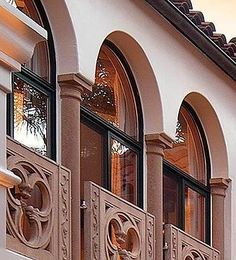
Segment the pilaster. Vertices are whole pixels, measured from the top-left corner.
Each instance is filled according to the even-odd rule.
[[[58,82],[60,86],[61,104],[61,118],[62,132],[61,136],[62,156],[62,164],[71,170],[72,190],[72,259],[75,260],[80,260],[81,244],[81,222],[80,205],[81,201],[80,192],[81,181],[80,174],[80,111],[81,95],[84,90],[91,90],[92,88],[90,83],[84,79],[81,75],[77,74],[64,74],[58,76]]]
[[[164,149],[168,149],[172,147],[172,139],[164,133],[150,134],[145,136],[147,156],[147,211],[155,216],[155,232],[156,238],[155,255],[156,259],[163,259],[163,239],[162,235],[163,229],[163,165]]]
[[[221,255],[221,260],[224,260],[224,255],[225,251],[224,247],[225,241],[225,231],[225,203],[226,191],[228,188],[230,181],[230,179],[220,178],[212,178],[210,179],[210,183],[212,198],[212,243],[214,247],[220,251]]]

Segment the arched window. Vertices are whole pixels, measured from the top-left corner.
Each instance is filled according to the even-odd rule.
[[[131,202],[142,206],[142,145],[143,140],[142,119],[139,98],[134,79],[128,66],[122,55],[113,44],[107,42],[102,47],[98,57],[96,69],[96,80],[92,92],[84,93],[82,97],[81,120],[81,175],[84,180],[92,180],[98,184],[107,188],[114,193]]]
[[[201,125],[194,110],[185,102],[184,102],[180,110],[176,130],[176,138],[173,149],[167,150],[165,151],[164,174],[164,222],[178,226],[188,233],[201,240],[209,243],[210,237],[210,199],[209,178],[210,174],[209,159],[205,136]]]
[[[19,1],[15,1],[14,5],[32,19],[47,30],[48,34],[48,41],[38,43],[35,48],[33,56],[30,61],[25,64],[22,64],[21,72],[17,73],[14,73],[12,81],[13,81],[13,86],[12,93],[9,97],[8,104],[8,134],[18,141],[42,154],[55,159],[55,58],[51,32],[49,26],[45,13],[39,1],[25,0],[21,0]]]

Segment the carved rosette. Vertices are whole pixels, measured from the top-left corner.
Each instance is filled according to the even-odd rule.
[[[53,224],[52,196],[49,181],[50,177],[40,168],[35,164],[28,162],[28,161],[17,156],[10,156],[8,159],[8,168],[21,178],[22,182],[16,187],[7,190],[7,229],[10,234],[24,244],[32,248],[45,248],[49,245]]]
[[[138,224],[132,216],[119,209],[109,208],[106,213],[105,232],[105,239],[106,259],[140,259],[141,249],[141,238],[139,229],[137,224]]]

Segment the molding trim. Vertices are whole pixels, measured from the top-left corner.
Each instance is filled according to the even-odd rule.
[[[21,178],[14,174],[13,172],[6,169],[0,168],[0,185],[5,187],[10,188],[21,183]]]
[[[173,147],[173,144],[174,140],[169,136],[163,132],[161,133],[149,134],[145,135],[145,140],[147,145],[150,144],[156,145],[162,147],[164,148],[162,149],[169,149]]]
[[[92,83],[86,79],[86,78],[79,74],[71,73],[69,74],[64,74],[58,75],[58,82],[60,86],[60,94],[61,98],[72,98],[76,99],[81,100],[81,93],[85,90],[92,91]]]
[[[209,182],[210,184],[211,190],[211,194],[214,195],[224,196],[226,195],[225,193],[227,189],[228,188],[231,181],[231,179],[229,179],[217,177],[218,178],[211,178]]]

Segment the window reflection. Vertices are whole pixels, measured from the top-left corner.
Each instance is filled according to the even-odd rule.
[[[206,174],[205,155],[201,137],[195,122],[189,112],[183,107],[182,107],[178,118],[178,122],[176,128],[176,140],[173,148],[169,150],[165,150],[165,159],[172,163],[177,167],[190,175],[199,181],[205,184],[207,179]]]
[[[185,231],[190,234],[199,239],[203,241],[205,241],[205,197],[197,192],[186,186],[185,189]]]
[[[14,75],[13,97],[14,95],[14,138],[20,142],[35,150],[43,155],[47,155],[47,136],[48,108],[48,96],[37,90],[28,84],[18,77]]]
[[[137,159],[137,154],[129,148],[112,138],[111,145],[111,188],[112,192],[129,201],[135,204],[137,203],[136,192],[136,187],[137,183],[136,179]]]
[[[173,224],[174,225],[179,226],[180,204],[181,206],[179,199],[179,184],[177,178],[170,176],[166,173],[164,176],[164,222],[169,224]]]
[[[138,134],[137,125],[137,115],[136,108],[133,95],[129,81],[125,72],[120,62],[112,51],[104,46],[101,50],[97,61],[96,74],[96,79],[93,88],[92,92],[85,92],[82,97],[82,105],[83,105],[97,114],[111,124],[125,132],[132,137],[137,139]]]

